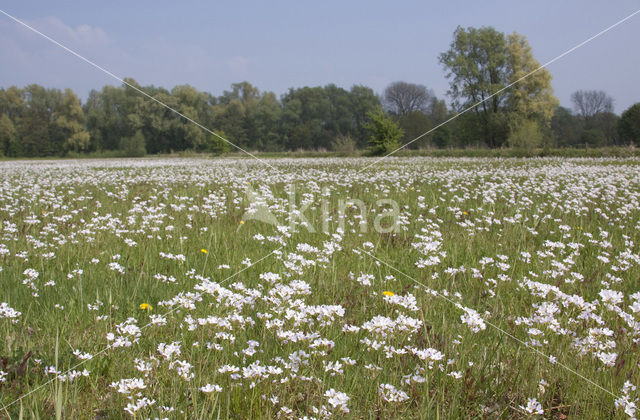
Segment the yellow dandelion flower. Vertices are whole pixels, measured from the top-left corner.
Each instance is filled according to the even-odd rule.
[[[390,297],[394,296],[394,293],[390,291],[383,291],[383,295],[385,296],[389,296]]]
[[[463,211],[462,214],[464,215],[468,215],[468,212],[467,211]]]
[[[145,310],[150,311],[153,309],[151,305],[147,303],[142,303],[139,305],[139,309],[141,310]]]
[[[244,220],[241,220],[240,223],[241,225],[245,224]]]
[[[201,248],[201,252],[204,254],[206,254],[209,252],[207,250],[203,248],[202,250]]]

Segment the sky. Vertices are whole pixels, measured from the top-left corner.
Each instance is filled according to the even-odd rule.
[[[491,26],[504,33],[517,32],[526,36],[538,61],[545,63],[639,9],[640,0],[624,0],[605,2],[600,0],[476,1],[304,1],[279,1],[187,2],[145,1],[2,1],[0,9],[23,21],[119,77],[133,77],[139,84],[162,86],[169,89],[178,84],[188,84],[218,96],[233,83],[247,80],[262,91],[272,91],[280,95],[293,88],[334,84],[349,89],[353,84],[366,85],[380,94],[389,83],[400,80],[425,85],[447,101],[448,80],[437,56],[448,49],[456,26],[473,27]],[[615,112],[619,114],[640,99],[640,55],[637,50],[640,37],[640,18],[639,14],[550,65],[554,89],[562,106],[571,107],[570,94],[577,90],[602,90],[614,98]],[[118,81],[6,17],[0,13],[0,87],[21,86],[36,83],[53,88],[71,88],[84,100],[91,89],[99,89],[106,84],[119,85]]]

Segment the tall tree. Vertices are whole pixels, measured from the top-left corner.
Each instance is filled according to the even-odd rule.
[[[0,115],[0,155],[12,156],[16,156],[19,154],[18,149],[16,144],[17,140],[17,135],[15,127],[13,123],[7,114],[4,113]]]
[[[331,140],[333,140],[332,134],[327,128],[327,123],[330,119],[331,102],[323,87],[305,87],[297,89],[291,89],[282,97],[283,111],[283,128],[285,133],[287,149],[294,150],[300,148],[329,148]]]
[[[371,88],[359,85],[353,85],[349,91],[351,102],[349,109],[351,114],[352,124],[352,130],[348,135],[354,138],[358,147],[365,147],[368,141],[368,133],[364,126],[368,120],[367,114],[375,111],[381,107],[380,99]]]
[[[428,131],[432,128],[432,119],[423,112],[416,111],[397,117],[397,123],[403,132],[402,143],[413,142],[408,145],[408,147],[415,149],[427,144],[431,140],[425,136],[418,140],[413,141],[419,136]]]
[[[613,113],[613,99],[603,91],[595,90],[580,90],[575,92],[571,95],[571,99],[574,105],[575,112],[583,123],[583,131],[581,135],[580,143],[596,146],[601,146],[613,144],[617,141],[617,124],[618,116]]]
[[[582,119],[577,117],[572,114],[570,109],[558,105],[551,121],[551,129],[554,143],[556,147],[577,146],[580,140],[581,133],[584,125]]]
[[[399,116],[405,116],[411,113],[416,112],[429,113],[432,100],[435,96],[432,90],[428,89],[424,85],[405,82],[403,81],[397,81],[390,84],[385,90],[383,96],[383,106],[386,111]]]
[[[0,89],[0,113],[5,114],[11,119],[14,124],[16,124],[21,116],[25,106],[24,90],[13,86],[6,89]]]
[[[281,106],[276,96],[273,92],[266,92],[261,94],[260,98],[255,104],[247,110],[248,132],[247,134],[250,141],[249,146],[254,149],[272,151],[276,151],[280,149],[279,140],[279,125],[282,112]]]
[[[84,125],[85,121],[83,110],[80,100],[71,89],[66,88],[64,92],[59,110],[56,114],[55,124],[59,129],[63,138],[63,147],[65,151],[71,150],[78,152],[87,150],[90,140],[90,135],[86,130]]]
[[[108,85],[103,87],[101,91],[92,90],[89,94],[88,98],[84,106],[84,110],[86,121],[86,127],[89,132],[91,141],[90,149],[100,151],[117,149],[121,138],[133,135],[133,133],[127,130],[124,100],[124,89],[120,87],[116,87]]]
[[[509,90],[501,91],[505,87],[540,66],[533,57],[530,46],[523,36],[515,33],[508,37],[490,27],[464,29],[459,26],[454,33],[454,38],[449,50],[440,55],[440,61],[447,71],[447,76],[450,80],[449,94],[453,100],[454,109],[461,110],[474,105],[472,113],[477,121],[473,122],[471,117],[465,118],[465,124],[456,125],[472,131],[475,125],[480,130],[474,136],[483,138],[490,147],[503,145],[509,133],[511,124],[519,122],[523,119],[534,119],[545,125],[549,124],[554,110],[558,103],[551,90],[550,75],[543,69],[520,81]]]
[[[446,77],[450,79],[450,88],[448,92],[452,99],[452,103],[455,109],[459,110],[478,104],[472,111],[478,118],[482,132],[480,134],[490,147],[499,146],[506,140],[506,136],[500,136],[492,129],[501,119],[496,115],[501,112],[501,106],[506,95],[492,95],[504,87],[509,79],[507,71],[508,62],[507,57],[508,52],[505,36],[491,27],[484,27],[479,29],[458,27],[454,33],[454,37],[449,50],[441,54],[439,59],[447,71]]]
[[[618,123],[618,131],[620,136],[624,142],[640,145],[640,102],[633,105],[623,112]]]
[[[540,64],[533,56],[530,45],[524,36],[514,32],[507,37],[507,51],[509,84],[515,83],[508,92],[508,110],[520,117],[535,120],[545,126],[549,126],[554,113],[559,103],[553,92],[551,84],[552,76],[546,68],[540,69]]]
[[[26,156],[30,157],[39,156],[47,156],[59,154],[63,151],[63,138],[58,126],[55,125],[55,114],[60,108],[60,104],[63,96],[61,91],[56,89],[48,89],[36,84],[31,84],[24,88],[25,100],[25,108],[22,113],[20,129],[20,133],[22,152]]]
[[[578,90],[571,95],[571,99],[574,105],[574,108],[577,114],[581,116],[587,120],[599,113],[604,112],[613,112],[613,99],[603,91],[599,90]]]
[[[22,115],[25,109],[24,91],[14,86],[5,89],[0,89],[0,113],[1,117],[0,124],[0,150],[4,155],[14,157],[22,155],[20,136],[19,130],[20,128]]]

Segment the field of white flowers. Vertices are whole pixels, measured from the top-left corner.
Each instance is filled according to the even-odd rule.
[[[629,418],[635,415],[640,379],[640,160],[534,159],[530,160],[389,158],[367,169],[372,160],[361,159],[271,159],[267,163],[244,159],[167,159],[0,162],[0,418],[296,418]]]

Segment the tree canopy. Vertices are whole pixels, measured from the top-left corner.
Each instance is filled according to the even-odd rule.
[[[275,93],[261,90],[247,81],[234,83],[218,97],[186,84],[176,86],[169,90],[158,86],[142,86],[129,77],[122,86],[106,86],[90,92],[84,104],[73,91],[47,88],[37,84],[0,89],[0,156],[58,156],[91,152],[134,156],[185,151],[218,153],[234,149],[224,139],[246,151],[289,151],[303,149],[335,150],[341,153],[368,148],[377,154],[404,144],[410,148],[475,146],[532,148],[542,146],[600,146],[640,142],[640,104],[633,105],[619,117],[613,113],[613,99],[601,90],[578,90],[571,95],[574,111],[560,106],[551,86],[551,74],[538,63],[526,38],[516,32],[506,35],[491,27],[473,28],[457,27],[449,48],[438,57],[448,79],[450,106],[424,84],[401,81],[390,83],[379,97],[370,87],[355,85],[348,89],[334,85],[292,88],[279,97]]]
[[[549,125],[552,116],[558,101],[553,94],[550,82],[552,77],[546,69],[539,69],[539,63],[534,59],[529,45],[525,37],[516,33],[507,36],[491,27],[475,28],[466,28],[458,27],[454,33],[454,38],[448,50],[441,54],[439,58],[447,73],[450,83],[449,93],[455,110],[461,112],[472,106],[471,114],[465,117],[459,126],[464,126],[464,131],[467,136],[481,139],[490,147],[503,146],[513,126],[520,124],[522,119],[531,119],[542,125]]]

